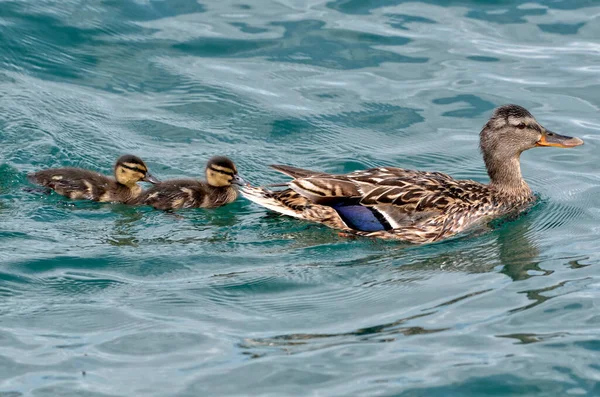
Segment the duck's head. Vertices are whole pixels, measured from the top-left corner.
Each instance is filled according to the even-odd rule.
[[[161,182],[149,173],[146,165],[143,160],[136,156],[127,154],[129,155],[124,155],[118,158],[115,164],[114,171],[117,182],[129,187],[135,186],[137,182],[142,181],[149,182],[155,184]]]
[[[207,183],[211,186],[216,187],[230,187],[232,184],[242,186],[246,183],[239,175],[236,167],[232,160],[223,156],[215,156],[208,161],[205,172],[206,172]]]
[[[516,189],[520,186],[526,186],[521,176],[519,161],[520,154],[524,151],[536,147],[545,147],[549,146],[569,148],[584,144],[581,139],[557,134],[543,127],[525,108],[512,104],[497,107],[480,133],[480,146],[492,185],[502,186],[507,189]]]
[[[583,144],[582,139],[557,134],[544,128],[526,109],[520,106],[511,104],[498,107],[494,112],[490,119],[481,132],[480,137],[480,143],[483,154],[502,154],[507,158],[518,155],[524,151],[539,146],[551,146],[567,148],[578,146]]]

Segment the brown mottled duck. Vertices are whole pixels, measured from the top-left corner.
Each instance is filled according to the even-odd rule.
[[[275,169],[293,178],[284,190],[271,190],[266,188],[245,186],[241,191],[246,198],[278,213],[318,223],[355,235],[402,240],[413,243],[425,243],[438,241],[455,235],[473,226],[510,213],[517,213],[527,208],[536,198],[522,176],[520,166],[520,156],[523,151],[536,147],[557,147],[568,148],[582,145],[583,141],[579,138],[560,135],[548,130],[538,123],[529,111],[518,105],[505,105],[496,109],[480,133],[480,147],[490,180],[489,185],[470,180],[457,180],[446,174],[389,167],[374,168],[341,175],[330,174],[282,165],[272,165]]]

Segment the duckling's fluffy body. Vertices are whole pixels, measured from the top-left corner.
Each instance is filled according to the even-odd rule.
[[[103,202],[125,202],[138,196],[143,189],[137,185],[131,188],[118,183],[113,179],[101,174],[91,171],[75,168],[59,168],[40,171],[28,177],[33,182],[52,189],[59,194],[74,199],[84,199]]]
[[[115,179],[96,172],[79,168],[56,168],[39,171],[28,175],[30,181],[54,190],[58,194],[74,199],[84,199],[101,202],[107,202],[130,203],[141,194],[142,188],[136,183],[139,181],[158,182],[148,171],[147,166],[140,158],[130,155],[124,155],[119,158],[115,165]]]
[[[285,190],[275,191],[263,188],[244,187],[241,192],[246,198],[279,213],[319,223],[358,235],[402,240],[414,243],[423,243],[437,241],[454,235],[476,224],[493,218],[522,210],[534,201],[534,194],[521,176],[519,156],[525,150],[538,146],[574,147],[584,143],[580,139],[562,136],[549,131],[540,125],[526,109],[516,105],[506,105],[496,109],[494,113],[480,134],[480,145],[491,182],[487,185],[469,180],[457,180],[443,173],[419,171],[390,167],[374,168],[342,175],[335,175],[282,165],[275,165],[271,167],[294,178]]]
[[[206,181],[190,179],[178,179],[165,181],[155,185],[145,191],[133,202],[139,205],[148,205],[161,210],[175,210],[185,208],[216,208],[230,203],[236,200],[238,196],[238,189],[233,185],[240,185],[244,182],[238,175],[237,169],[232,161],[226,157],[218,156],[210,159],[206,167]]]
[[[216,208],[230,203],[236,200],[238,196],[238,190],[232,187],[213,187],[202,181],[190,179],[177,179],[162,182],[148,189],[136,200],[137,204],[148,205],[161,210],[173,210],[185,208]]]

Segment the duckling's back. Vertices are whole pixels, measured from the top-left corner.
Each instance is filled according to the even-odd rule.
[[[179,179],[162,182],[153,186],[142,193],[135,203],[141,205],[148,205],[161,210],[172,210],[184,208],[214,208],[233,202],[237,197],[237,191],[231,187],[216,188],[208,185],[204,182],[190,179]]]
[[[83,199],[106,202],[111,201],[126,201],[131,198],[123,188],[112,179],[96,172],[75,168],[57,168],[53,169],[44,170],[29,174],[28,177],[31,182],[53,189],[57,193],[72,199]]]

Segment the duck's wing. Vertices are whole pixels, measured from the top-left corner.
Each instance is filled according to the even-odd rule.
[[[320,175],[296,179],[288,184],[293,190],[314,203],[333,207],[350,228],[367,231],[395,229],[426,222],[431,219],[437,218],[467,209],[486,196],[486,186],[472,181],[458,181],[445,174],[392,168],[379,168],[342,175]]]
[[[375,168],[353,172],[348,174],[330,174],[282,165],[273,165],[272,167],[295,179],[287,184],[291,189],[310,200],[314,203],[323,205],[343,203],[348,204],[358,202],[364,194],[364,189],[360,189],[360,183],[365,184],[376,184],[390,178],[396,178],[410,173],[411,172],[403,169],[390,167],[386,168]]]
[[[359,189],[356,183],[344,176],[322,174],[303,178],[297,178],[287,184],[291,189],[315,204],[326,205],[333,205],[341,203],[357,203],[362,198],[362,193]]]
[[[407,212],[420,211],[429,207],[436,207],[444,204],[444,196],[448,193],[445,191],[452,188],[460,190],[460,186],[456,180],[445,174],[434,172],[415,171],[398,168],[375,168],[342,175],[315,173],[306,177],[298,177],[287,184],[292,190],[308,199],[313,203],[326,205],[347,204],[359,204],[365,206],[392,205],[403,209]]]
[[[408,230],[413,230],[415,236],[412,240],[432,241],[454,225],[461,222],[465,214],[476,215],[480,209],[484,209],[491,196],[487,186],[473,181],[456,180],[446,174],[435,172],[417,171],[391,167],[381,167],[357,171],[342,175],[336,175],[279,165],[274,168],[294,178],[286,184],[290,188],[282,191],[273,191],[262,188],[252,188],[242,189],[242,193],[249,199],[279,213],[325,224],[331,227],[368,234],[393,232],[398,233]]]
[[[355,181],[363,194],[359,204],[378,212],[389,223],[389,229],[395,229],[423,222],[446,213],[451,209],[464,205],[462,189],[450,178],[427,177],[420,173],[416,175],[408,175],[401,177],[393,177],[384,179],[376,183],[370,181],[360,180]]]

